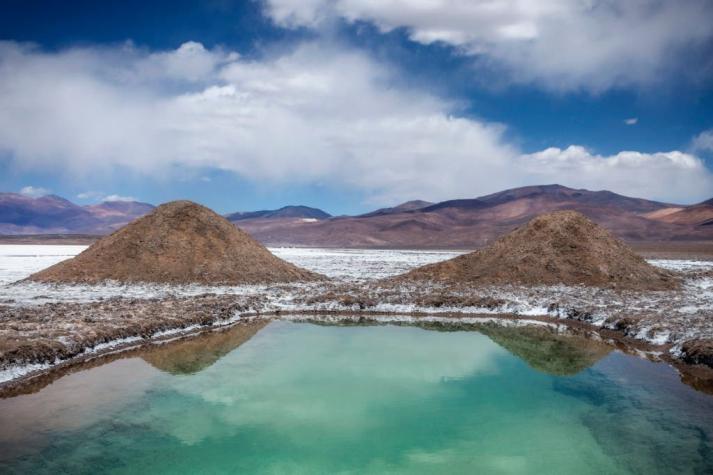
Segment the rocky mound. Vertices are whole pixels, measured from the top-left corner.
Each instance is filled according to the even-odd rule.
[[[680,285],[678,280],[668,272],[655,268],[606,230],[576,211],[560,211],[540,215],[525,225],[500,238],[487,248],[446,261],[417,268],[398,278],[408,280],[423,280],[488,284],[517,283],[527,285],[551,285],[556,284],[597,286],[636,290],[660,290],[676,288]]]
[[[101,239],[76,257],[59,263],[29,277],[29,280],[56,283],[96,283],[108,280],[132,282],[226,284],[247,284],[302,281],[319,279],[319,275],[299,268],[274,256],[262,245],[219,215],[207,208],[188,201],[176,201],[162,205],[149,214],[136,220],[112,234]]]

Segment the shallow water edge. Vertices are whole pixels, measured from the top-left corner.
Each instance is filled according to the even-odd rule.
[[[50,362],[16,365],[0,371],[0,399],[35,392],[65,375],[103,364],[114,359],[127,357],[134,353],[157,347],[168,346],[173,342],[188,341],[239,327],[256,331],[272,321],[299,322],[341,326],[346,325],[401,325],[448,331],[481,331],[488,328],[542,328],[555,335],[574,336],[607,345],[610,349],[651,361],[668,364],[677,371],[682,382],[702,392],[713,394],[713,368],[702,365],[687,364],[670,353],[670,345],[659,345],[626,336],[619,331],[598,327],[576,319],[560,319],[544,316],[533,316],[525,318],[519,315],[469,314],[465,313],[441,314],[416,313],[406,314],[363,311],[356,313],[352,311],[307,311],[300,311],[239,314],[225,319],[218,319],[206,324],[192,324],[182,327],[163,329],[149,335],[115,339],[85,348],[75,356]]]

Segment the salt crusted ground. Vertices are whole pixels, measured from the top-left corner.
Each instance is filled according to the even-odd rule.
[[[713,261],[655,260],[652,264],[679,272],[685,277],[682,291],[622,292],[582,287],[549,286],[532,288],[505,286],[472,288],[439,284],[396,284],[380,279],[399,274],[413,267],[453,257],[457,252],[370,250],[270,249],[282,259],[333,278],[329,283],[228,287],[141,285],[62,286],[32,283],[10,283],[83,250],[83,246],[14,246],[0,246],[0,382],[75,356],[211,325],[223,325],[245,315],[315,311],[389,313],[391,319],[411,319],[408,314],[450,319],[455,316],[509,314],[520,318],[535,317],[583,321],[596,327],[611,329],[629,337],[660,345],[660,350],[687,361],[713,365]]]

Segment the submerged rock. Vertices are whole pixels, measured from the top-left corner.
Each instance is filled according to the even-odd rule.
[[[528,285],[581,285],[636,290],[664,290],[678,288],[681,284],[672,274],[649,264],[626,245],[606,230],[576,211],[559,211],[540,215],[525,225],[502,237],[485,249],[463,255],[447,261],[423,266],[396,278],[398,280],[425,280],[459,283],[464,282],[488,285],[514,283]]]
[[[33,281],[56,283],[98,283],[103,281],[168,283],[243,284],[307,281],[321,278],[318,274],[302,269],[275,256],[262,245],[221,216],[207,208],[188,201],[175,201],[160,206],[151,213],[133,222],[110,235],[101,239],[74,258],[59,263],[29,277]]]

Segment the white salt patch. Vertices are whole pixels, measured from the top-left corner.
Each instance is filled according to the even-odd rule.
[[[159,338],[167,336],[171,336],[185,332],[191,332],[198,329],[206,327],[198,324],[194,324],[186,327],[170,329],[156,332],[152,334],[152,338]]]
[[[433,315],[420,316],[400,315],[347,315],[329,314],[323,315],[295,314],[289,315],[279,316],[279,320],[294,321],[298,322],[305,321],[332,323],[368,321],[382,323],[402,323],[407,324],[430,323],[440,323],[449,325],[470,324],[495,324],[500,326],[511,327],[542,326],[551,328],[561,331],[566,331],[566,326],[543,321],[522,319],[509,319],[493,317],[468,317],[452,318]]]
[[[111,349],[128,344],[133,343],[144,340],[144,337],[135,336],[134,337],[130,337],[112,340],[107,342],[98,344],[93,347],[88,349],[83,352],[85,353],[96,353],[101,352],[108,349]]]
[[[687,260],[665,259],[652,259],[647,261],[653,265],[664,269],[681,272],[701,271],[713,269],[713,261],[707,260]]]
[[[37,272],[45,268],[72,257],[84,250],[87,246],[75,245],[0,245],[0,285],[9,283],[26,278],[33,273]]]
[[[462,251],[388,250],[338,249],[303,248],[270,248],[270,251],[279,257],[301,267],[323,274],[331,278],[350,281],[383,278],[398,275],[416,267],[453,258],[463,253]]]
[[[19,365],[15,365],[0,371],[0,383],[7,382],[21,377],[36,371],[44,370],[50,368],[55,363],[39,363],[37,364]]]

